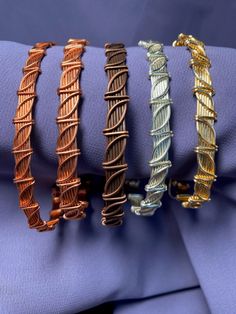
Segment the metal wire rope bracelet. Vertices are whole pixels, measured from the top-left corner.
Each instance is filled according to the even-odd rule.
[[[77,143],[77,138],[79,122],[78,113],[78,105],[81,94],[80,82],[79,81],[81,71],[83,68],[81,57],[88,42],[83,39],[70,39],[64,49],[64,58],[61,64],[62,71],[58,93],[60,98],[60,102],[58,110],[57,122],[58,128],[58,138],[56,151],[58,156],[58,168],[56,184],[60,191],[60,199],[59,210],[55,212],[55,217],[60,216],[68,220],[78,220],[86,217],[85,209],[88,207],[87,196],[81,188],[81,181],[77,173],[77,163],[80,152]]]
[[[150,102],[152,113],[152,129],[150,133],[153,139],[153,147],[152,158],[149,163],[151,169],[151,173],[149,181],[145,187],[146,195],[145,200],[137,194],[129,194],[128,197],[131,203],[131,211],[138,215],[149,216],[153,215],[157,209],[162,206],[161,199],[164,193],[167,189],[165,182],[168,170],[171,166],[171,163],[168,158],[168,153],[171,143],[171,138],[173,134],[170,130],[170,126],[169,122],[171,113],[171,106],[172,100],[170,99],[169,92],[170,87],[169,85],[170,77],[167,70],[167,58],[163,51],[163,45],[158,42],[148,41],[140,41],[139,46],[144,47],[147,51],[147,58],[149,62],[149,74],[151,82],[151,98]]]
[[[108,80],[107,92],[105,94],[105,99],[108,104],[108,111],[106,121],[106,127],[104,130],[104,134],[107,138],[107,144],[103,166],[105,173],[106,180],[104,188],[103,198],[105,205],[102,211],[102,224],[106,226],[120,226],[123,221],[124,212],[123,207],[127,200],[127,198],[124,192],[125,174],[128,167],[125,161],[125,154],[126,142],[128,135],[125,124],[125,118],[127,110],[127,106],[129,98],[126,92],[126,87],[128,76],[128,68],[126,64],[126,51],[123,44],[115,43],[117,44],[105,44],[105,50],[107,61],[105,67],[105,71],[107,72]]]
[[[170,185],[175,185],[177,188],[177,192],[176,199],[182,202],[182,206],[188,208],[198,208],[202,206],[202,204],[210,200],[211,188],[213,183],[216,179],[214,157],[217,150],[216,140],[216,136],[214,128],[214,123],[216,120],[217,115],[215,110],[213,101],[214,91],[209,70],[211,66],[210,60],[206,54],[205,48],[203,43],[195,38],[191,35],[180,34],[177,39],[173,44],[173,46],[186,46],[190,52],[192,57],[190,61],[190,65],[193,70],[195,78],[195,82],[193,90],[193,94],[197,100],[197,111],[195,119],[198,137],[198,144],[195,150],[197,157],[198,166],[196,175],[194,177],[194,191],[193,195],[186,193],[186,184],[179,183],[178,181],[172,181]]]
[[[23,76],[17,93],[18,95],[18,104],[13,122],[15,126],[15,135],[13,145],[13,152],[15,160],[15,176],[14,181],[17,186],[19,194],[19,206],[24,212],[28,220],[29,227],[41,231],[49,231],[54,229],[56,224],[59,222],[59,218],[52,218],[47,221],[42,220],[40,216],[40,208],[39,203],[35,200],[34,193],[35,180],[31,172],[31,157],[33,150],[31,144],[31,135],[34,122],[32,113],[34,104],[37,96],[36,91],[36,85],[38,77],[41,72],[40,68],[42,60],[46,53],[46,49],[54,44],[50,42],[41,42],[43,43],[38,43],[29,51],[29,55],[24,68],[23,69]],[[52,210],[56,210],[58,206],[58,196],[54,190],[52,194],[53,200]]]

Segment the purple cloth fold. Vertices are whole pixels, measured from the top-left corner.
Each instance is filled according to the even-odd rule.
[[[152,314],[191,314],[210,314],[205,298],[200,288],[190,289],[190,290],[175,292],[169,294],[156,297],[152,297],[145,300],[117,302],[114,310],[114,314],[141,314],[145,313]]]
[[[147,218],[132,216],[127,203],[125,225],[116,229],[103,228],[100,223],[100,211],[103,205],[100,195],[93,194],[86,221],[63,223],[55,232],[40,234],[27,229],[26,220],[18,208],[16,188],[12,182],[14,162],[11,152],[14,133],[14,128],[11,122],[17,105],[16,91],[19,85],[29,46],[8,42],[0,42],[0,160],[0,270],[0,313],[74,313],[108,301],[114,301],[143,298],[199,286],[205,299],[204,310],[218,314],[235,312],[235,285],[236,238],[235,185],[236,168],[235,149],[235,106],[236,51],[232,49],[207,47],[207,52],[212,61],[211,71],[216,92],[215,101],[218,118],[216,127],[219,150],[217,157],[217,172],[220,177],[213,190],[212,201],[199,210],[186,210],[165,195],[162,208],[153,217]],[[57,132],[55,121],[58,103],[57,89],[61,71],[62,47],[52,47],[42,62],[42,73],[38,81],[37,90],[39,97],[35,109],[35,130],[33,136],[34,151],[32,168],[36,181],[36,193],[45,219],[50,207],[50,189],[56,178],[57,161],[55,151]],[[78,138],[81,151],[78,168],[79,173],[96,175],[103,175],[101,164],[104,157],[105,138],[102,133],[104,127],[107,106],[103,99],[107,81],[104,70],[105,58],[103,49],[88,47],[83,58],[85,68],[82,73],[81,80],[83,99],[80,105],[81,120]],[[192,96],[193,74],[188,65],[190,56],[186,49],[166,47],[165,51],[169,59],[168,68],[171,75],[171,96],[173,100],[171,126],[174,133],[171,155],[173,166],[168,176],[191,180],[197,167],[193,149],[196,144],[196,133],[194,123],[196,104]],[[127,146],[128,178],[147,178],[149,174],[148,160],[151,156],[152,139],[149,135],[151,115],[148,103],[150,96],[150,83],[148,79],[148,65],[143,48],[127,48],[129,73],[128,92],[130,96],[127,124],[130,134]],[[202,296],[193,296],[201,302]]]

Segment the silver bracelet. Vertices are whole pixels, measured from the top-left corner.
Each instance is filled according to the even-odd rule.
[[[172,101],[169,96],[169,85],[170,77],[167,71],[167,58],[163,51],[163,45],[157,42],[147,41],[140,41],[138,45],[147,49],[147,56],[150,66],[149,71],[149,75],[151,82],[151,99],[150,103],[152,112],[152,129],[150,133],[153,139],[153,149],[152,158],[149,163],[151,169],[151,173],[149,181],[145,187],[146,197],[142,200],[139,194],[129,194],[128,197],[131,203],[131,211],[138,215],[149,216],[153,215],[158,207],[162,207],[161,199],[167,188],[165,181],[168,171],[171,166],[171,163],[168,159],[168,151],[170,147],[172,132],[170,129],[169,121],[171,112],[171,106]]]

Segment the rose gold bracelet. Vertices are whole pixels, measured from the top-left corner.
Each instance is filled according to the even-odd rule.
[[[64,58],[61,65],[62,71],[58,93],[60,97],[60,103],[58,111],[57,123],[59,136],[58,134],[57,148],[58,162],[57,185],[60,191],[60,203],[59,208],[64,219],[71,220],[86,218],[85,210],[88,206],[88,202],[86,200],[86,196],[81,190],[81,181],[77,174],[77,162],[80,151],[77,144],[77,137],[79,121],[78,114],[78,103],[80,99],[81,91],[79,81],[80,74],[83,67],[81,60],[81,56],[83,53],[87,44],[87,40],[74,39],[70,39],[64,50]]]
[[[15,176],[14,181],[17,186],[19,194],[19,206],[24,212],[28,219],[29,227],[41,231],[46,231],[53,230],[59,221],[59,218],[52,218],[47,221],[42,220],[40,216],[40,207],[34,196],[34,190],[35,180],[31,173],[31,169],[30,164],[33,151],[31,144],[31,135],[34,122],[32,113],[34,104],[37,96],[36,91],[36,85],[37,79],[40,73],[40,68],[41,62],[46,53],[46,49],[54,44],[50,42],[43,42],[41,43],[37,43],[29,52],[29,56],[23,69],[23,75],[18,92],[18,104],[13,122],[15,126],[15,134],[13,146],[13,152],[15,160]],[[53,199],[53,206],[52,211],[57,211],[59,201],[57,192],[54,191],[52,195]]]

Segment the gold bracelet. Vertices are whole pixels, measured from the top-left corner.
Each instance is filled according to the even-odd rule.
[[[214,104],[213,100],[214,90],[212,86],[211,77],[209,71],[211,65],[210,60],[206,54],[204,44],[200,41],[190,35],[180,34],[177,40],[173,42],[173,46],[186,46],[189,50],[191,54],[190,66],[193,70],[195,77],[195,82],[193,90],[193,94],[197,100],[197,110],[195,118],[198,137],[198,144],[195,150],[197,157],[198,166],[196,175],[194,177],[194,191],[193,195],[187,194],[185,190],[186,186],[181,184],[182,183],[175,182],[177,189],[176,199],[182,202],[182,206],[186,208],[199,208],[205,202],[209,201],[210,199],[211,188],[213,183],[216,179],[215,170],[215,163],[214,159],[216,150],[217,152],[216,137],[214,128],[214,124],[217,115],[214,108]]]

